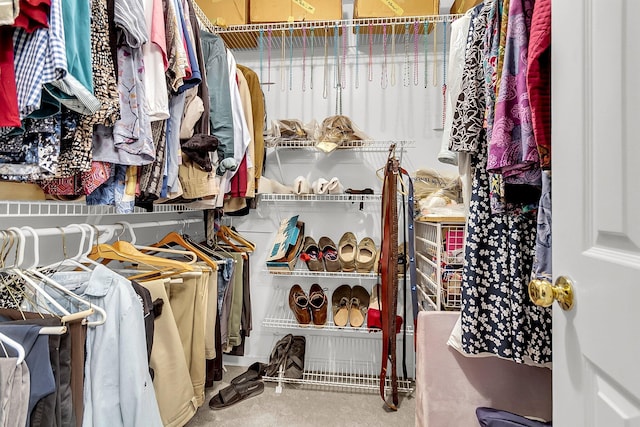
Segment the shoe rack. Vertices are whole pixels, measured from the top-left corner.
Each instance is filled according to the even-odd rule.
[[[464,256],[464,249],[465,219],[458,217],[440,217],[435,216],[423,218],[419,221],[415,221],[416,268],[417,276],[417,287],[420,310],[460,310],[462,301],[461,287]]]
[[[287,271],[264,271],[272,277],[273,289],[268,311],[262,321],[262,326],[280,334],[289,333],[306,336],[307,348],[303,377],[299,379],[286,378],[283,371],[276,376],[263,378],[278,384],[275,392],[281,392],[284,384],[297,384],[323,389],[340,388],[376,392],[379,388],[379,374],[381,365],[382,335],[379,330],[368,330],[366,322],[360,327],[338,326],[333,322],[331,302],[332,293],[342,284],[359,285],[370,291],[379,280],[378,273],[312,271],[299,259],[294,269]],[[285,217],[295,213],[305,222],[305,234],[314,237],[316,241],[323,235],[328,235],[337,243],[343,230],[349,231],[350,224],[357,228],[359,223],[373,220],[379,221],[381,201],[380,189],[376,188],[373,194],[358,195],[346,194],[323,195],[267,194],[260,195],[259,208],[265,211],[265,216]],[[320,327],[309,325],[301,326],[289,306],[288,296],[290,287],[299,283],[306,292],[312,283],[320,283],[328,300],[327,309],[327,322]],[[369,145],[361,144],[348,148],[338,149],[329,154],[335,163],[339,163],[342,157],[364,152],[377,152],[386,156],[392,143],[396,145],[396,152],[400,157],[411,141],[378,141]],[[328,155],[296,140],[294,144],[283,144],[269,149],[277,152],[288,151],[287,155],[282,157],[290,161]],[[399,360],[404,346],[408,358],[413,364],[413,321],[410,319],[402,325],[407,328],[398,335]],[[338,218],[341,226],[348,227],[333,233],[334,226],[313,222],[316,216]],[[406,394],[412,391],[412,378],[406,378],[399,372],[399,391]],[[287,174],[292,175],[288,165],[277,157],[282,182],[287,182]],[[380,243],[379,226],[375,226],[371,228],[372,237],[378,247]],[[365,173],[366,162],[354,162],[359,168],[357,173]],[[375,169],[368,168],[367,172],[371,177],[371,182],[375,181]],[[402,301],[399,301],[399,314],[404,315]],[[360,230],[357,235],[359,241],[366,237]],[[407,316],[411,318],[411,309],[407,307]],[[401,277],[398,285],[404,286]]]

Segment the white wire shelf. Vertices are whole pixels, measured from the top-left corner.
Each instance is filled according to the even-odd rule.
[[[125,214],[117,212],[115,206],[97,205],[86,205],[85,203],[75,202],[41,201],[10,201],[4,200],[0,202],[0,217],[13,216],[86,216],[111,215],[125,215]],[[153,206],[153,213],[173,213],[198,210],[190,207],[184,204],[159,204]],[[151,212],[135,206],[133,212],[126,215],[135,214],[147,214]]]
[[[380,202],[383,197],[379,194],[368,195],[346,194],[322,195],[320,194],[306,194],[302,195],[290,194],[260,194],[260,200],[264,202],[352,202],[350,203],[359,202]]]
[[[211,31],[220,35],[230,49],[255,49],[259,47],[265,51],[270,43],[272,49],[279,49],[283,43],[296,48],[311,45],[311,39],[317,40],[318,45],[327,36],[327,42],[333,44],[336,31],[340,37],[346,31],[367,40],[370,34],[373,43],[378,44],[383,41],[383,33],[385,29],[389,38],[394,31],[397,36],[403,36],[406,31],[413,36],[416,32],[415,27],[417,23],[417,34],[425,34],[424,25],[434,25],[453,22],[463,15],[438,15],[403,17],[389,17],[325,21],[310,21],[269,23],[238,25],[223,27],[212,25],[203,13],[198,18],[206,20],[205,24]]]
[[[380,330],[369,330],[366,325],[366,319],[362,327],[353,327],[349,326],[343,327],[339,327],[334,324],[332,319],[330,303],[329,302],[327,320],[326,324],[321,327],[316,327],[312,325],[304,327],[299,325],[293,313],[288,306],[288,289],[276,288],[273,297],[274,302],[270,311],[265,316],[262,323],[262,327],[284,329],[291,329],[300,331],[317,332],[344,332],[370,335],[371,337],[380,338]],[[410,323],[407,327],[407,336],[413,336],[413,327]],[[328,301],[331,301],[331,295],[327,294]],[[402,338],[402,332],[397,336]],[[403,327],[406,325],[403,321]]]
[[[368,273],[348,272],[341,272],[313,271],[298,269],[293,270],[268,270],[269,273],[276,276],[305,277],[318,278],[316,277],[333,278],[358,279],[374,279],[378,278],[378,274],[372,272]]]
[[[387,151],[392,144],[396,144],[396,150],[411,147],[414,145],[414,141],[404,140],[389,140],[383,141],[365,140],[363,141],[351,141],[345,142],[338,146],[333,152],[343,150],[366,151]],[[269,147],[272,148],[305,149],[312,149],[324,154],[324,152],[316,148],[316,141],[308,140],[293,140],[291,141],[279,141]]]
[[[266,381],[302,385],[321,388],[333,389],[337,388],[350,389],[356,389],[373,392],[379,390],[379,381],[381,350],[381,340],[360,340],[349,338],[329,336],[307,336],[305,348],[305,363],[302,379],[285,378],[281,372],[276,376],[262,378]],[[399,378],[398,383],[398,391],[402,393],[410,393],[413,389],[413,379]],[[397,348],[397,366],[401,367],[402,345],[399,340]],[[413,348],[407,347],[407,362],[413,358]],[[316,355],[325,353],[330,352],[329,358],[318,359]],[[390,390],[390,379],[387,378],[385,389]]]

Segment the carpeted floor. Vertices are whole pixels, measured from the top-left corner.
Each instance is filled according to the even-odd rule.
[[[222,388],[227,386],[230,380],[244,371],[242,367],[228,366],[223,380],[207,392],[205,403],[186,427],[214,426],[219,427],[275,427],[322,426],[331,427],[362,426],[409,427],[415,425],[415,398],[401,394],[398,412],[387,412],[380,397],[375,392],[360,392],[356,390],[332,390],[312,389],[307,387],[297,388],[287,384],[280,395],[275,392],[275,383],[266,382],[264,392],[261,394],[221,410],[211,410],[208,405],[209,400]]]

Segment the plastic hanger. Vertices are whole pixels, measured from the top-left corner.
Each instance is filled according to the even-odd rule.
[[[25,356],[25,350],[23,346],[19,343],[10,338],[4,334],[0,332],[0,341],[2,344],[6,344],[16,350],[18,354],[17,359],[17,365],[21,364],[24,360]],[[5,352],[6,355],[6,349]]]
[[[39,262],[39,238],[37,232],[31,227],[26,226],[22,228],[30,232],[32,236],[34,245],[34,260],[33,265],[25,269],[27,273],[31,274],[54,288],[61,293],[82,304],[88,307],[87,309],[62,317],[63,323],[80,318],[86,318],[97,312],[100,316],[98,320],[86,322],[87,326],[96,326],[104,324],[107,318],[106,311],[100,307],[96,306],[68,289],[48,276],[42,273],[36,268]]]
[[[85,271],[92,271],[90,268],[80,262],[83,255],[87,236],[87,230],[79,224],[71,224],[66,227],[57,227],[60,231],[62,238],[62,243],[64,259],[57,263],[45,267],[39,268],[40,271],[47,270],[58,270],[64,266],[70,266],[79,268]],[[65,228],[77,228],[81,233],[81,239],[79,243],[79,249],[77,254],[71,257],[67,256],[66,247]],[[27,229],[29,227],[23,227],[23,229]]]
[[[6,271],[16,275],[22,279],[35,291],[43,297],[64,316],[71,316],[71,313],[63,307],[45,291],[30,277],[21,270],[21,266],[24,260],[24,255],[25,237],[21,230],[15,227],[11,227],[6,231],[10,233],[14,233],[14,236],[17,240],[17,245],[16,256],[13,266],[6,268]]]

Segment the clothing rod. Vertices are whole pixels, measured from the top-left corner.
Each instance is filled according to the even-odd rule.
[[[156,221],[137,223],[132,223],[130,224],[133,229],[137,229],[174,226],[174,225],[179,226],[198,223],[202,223],[204,219],[198,218],[188,218],[188,219]],[[34,229],[38,236],[39,237],[59,236],[63,234],[78,234],[82,232],[78,227],[73,227],[72,224],[62,227],[63,231],[59,228],[44,228]],[[94,226],[102,233],[110,234],[112,236],[114,233],[127,230],[127,226],[118,222],[117,224],[99,225]],[[30,234],[32,233],[29,229],[23,229],[23,232]]]

